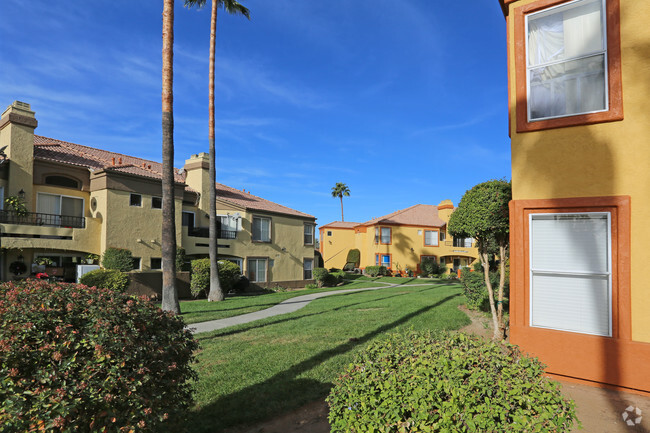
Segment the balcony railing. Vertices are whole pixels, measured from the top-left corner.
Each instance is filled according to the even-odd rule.
[[[188,228],[188,235],[192,237],[209,238],[209,227],[195,227],[193,228]],[[236,239],[237,231],[227,230],[221,230],[217,229],[217,239]]]
[[[33,212],[21,213],[11,210],[0,210],[0,223],[39,226],[47,226],[69,228],[85,228],[85,217],[38,213]]]

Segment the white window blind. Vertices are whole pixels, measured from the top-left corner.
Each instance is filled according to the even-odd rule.
[[[608,213],[583,213],[579,214],[538,214],[530,216],[530,269],[531,273],[530,320],[531,326],[606,336],[611,336],[611,260],[610,217]]]
[[[249,271],[249,278],[251,282],[266,282],[266,269],[267,259],[249,259],[248,263]]]
[[[253,217],[253,240],[256,241],[266,242],[270,242],[270,226],[271,220],[267,218],[263,218]]]
[[[425,231],[425,245],[430,246],[438,246],[438,239],[437,232],[435,231],[427,231],[429,230]]]

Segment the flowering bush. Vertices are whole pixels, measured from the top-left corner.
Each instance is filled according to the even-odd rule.
[[[42,280],[30,279],[20,284],[6,283],[0,285],[0,432],[46,431],[51,432],[134,432],[178,431],[174,427],[191,404],[193,391],[189,382],[197,376],[190,366],[195,360],[193,353],[198,346],[189,331],[185,330],[182,319],[165,312],[144,300],[108,290],[72,284],[51,284]]]

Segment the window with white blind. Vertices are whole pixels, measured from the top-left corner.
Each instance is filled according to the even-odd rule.
[[[304,227],[304,244],[307,245],[313,245],[314,243],[314,230],[315,226],[311,224],[305,224]]]
[[[611,218],[609,212],[592,213],[530,214],[530,326],[604,336],[612,336],[612,306],[611,292],[612,276],[611,253]]]
[[[526,64],[528,103],[528,121],[534,121],[604,111],[608,110],[607,59],[607,48],[604,0],[577,0],[526,15]]]
[[[248,268],[249,280],[252,282],[267,282],[267,259],[263,258],[257,258],[255,259],[248,259]]]
[[[382,227],[381,230],[381,236],[380,240],[381,244],[391,244],[391,236],[392,232],[391,228],[387,227]]]
[[[271,219],[262,217],[253,217],[252,234],[252,240],[258,242],[271,242]]]
[[[424,241],[424,245],[427,246],[438,246],[438,232],[436,231],[429,230],[425,230],[424,235],[425,236]]]
[[[312,279],[313,277],[313,265],[314,259],[307,258],[303,258],[303,279],[308,280]]]
[[[47,222],[58,225],[62,223],[65,224],[69,223],[69,218],[65,218],[66,216],[71,217],[84,217],[84,201],[82,198],[58,195],[53,194],[37,193],[37,213],[47,214],[52,215],[63,216],[62,220],[58,217],[55,219],[47,219]]]

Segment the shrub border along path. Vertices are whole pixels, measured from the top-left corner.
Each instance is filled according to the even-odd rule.
[[[316,299],[331,295],[381,289],[389,287],[395,287],[406,286],[406,284],[398,283],[375,282],[383,286],[353,289],[336,290],[325,292],[307,294],[288,299],[276,305],[266,309],[254,312],[222,319],[196,323],[186,326],[194,334],[213,331],[237,325],[243,324],[270,317],[290,313],[296,311],[304,307],[312,301]],[[409,287],[421,285],[430,285],[430,283],[424,283],[420,284],[408,284]]]

